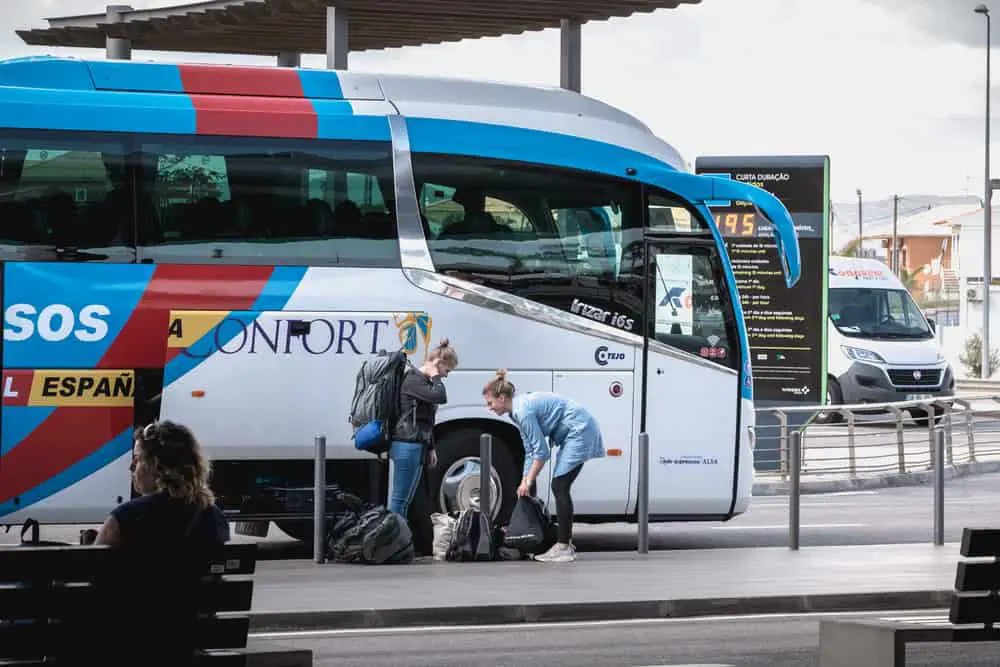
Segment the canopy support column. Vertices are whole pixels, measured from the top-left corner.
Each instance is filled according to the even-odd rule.
[[[572,19],[562,19],[560,27],[561,48],[560,59],[560,87],[576,92],[581,92],[581,61],[582,25],[580,21]]]
[[[348,70],[349,36],[348,16],[346,10],[333,6],[328,6],[326,10],[326,65],[328,69]]]

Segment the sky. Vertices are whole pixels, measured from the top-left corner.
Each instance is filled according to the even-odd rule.
[[[896,194],[981,195],[984,177],[986,21],[973,11],[979,0],[701,0],[700,4],[586,24],[583,28],[582,92],[631,113],[680,150],[692,166],[697,155],[822,154],[831,156],[832,198],[838,202],[855,201],[858,188],[866,199],[882,199]],[[551,30],[515,36],[351,54],[348,68],[360,71],[442,75],[550,86],[559,84],[559,32]],[[0,0],[5,9],[0,20],[0,58],[46,54],[104,58],[104,49],[62,49],[26,46],[13,30],[45,26],[44,17],[104,12],[105,2],[90,0]],[[151,60],[274,64],[274,58],[133,51],[133,59]],[[135,9],[178,4],[182,0],[131,0]],[[993,131],[993,170],[1000,166],[1000,137]],[[303,67],[324,67],[323,55],[304,56]],[[986,0],[992,11],[1000,12],[1000,0]],[[1000,86],[1000,69],[992,87]]]

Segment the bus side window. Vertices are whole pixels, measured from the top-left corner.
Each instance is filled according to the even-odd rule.
[[[51,259],[57,257],[81,261],[133,262],[131,200],[125,147],[121,141],[101,135],[66,132],[35,131],[22,133],[5,129],[0,135],[0,256],[5,259]]]
[[[622,285],[618,276],[621,259],[621,230],[642,226],[641,189],[637,182],[585,172],[493,159],[414,153],[412,159],[421,212],[429,225],[428,246],[435,270],[542,303],[594,321],[594,313],[608,313],[607,325],[632,332],[641,320],[642,305],[629,295],[634,291],[632,284]],[[613,312],[622,315],[612,322]]]
[[[182,263],[246,263],[389,267],[400,266],[395,219],[391,145],[387,142],[365,141],[312,141],[233,138],[186,138],[181,141],[149,141],[143,145],[141,181],[154,213],[140,214],[140,247],[143,258]]]

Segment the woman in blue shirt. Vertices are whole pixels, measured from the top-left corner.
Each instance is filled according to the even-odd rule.
[[[548,439],[559,449],[551,486],[555,499],[557,519],[557,543],[546,553],[536,556],[536,560],[547,562],[570,562],[576,559],[575,548],[571,545],[573,514],[573,507],[570,489],[586,461],[605,456],[605,451],[600,426],[592,415],[580,404],[570,399],[548,392],[531,392],[515,397],[515,386],[506,379],[506,371],[502,369],[497,372],[497,377],[484,387],[483,394],[489,409],[498,415],[509,414],[519,429],[525,452],[523,476],[517,491],[519,496],[534,495],[536,478],[551,455]]]

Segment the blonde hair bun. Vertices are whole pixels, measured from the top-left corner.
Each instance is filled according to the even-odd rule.
[[[507,370],[505,369],[498,369],[496,372],[496,376],[499,380],[503,380],[505,379],[507,374]]]
[[[445,337],[441,339],[439,344],[439,348],[444,348],[449,346],[449,338]]]

